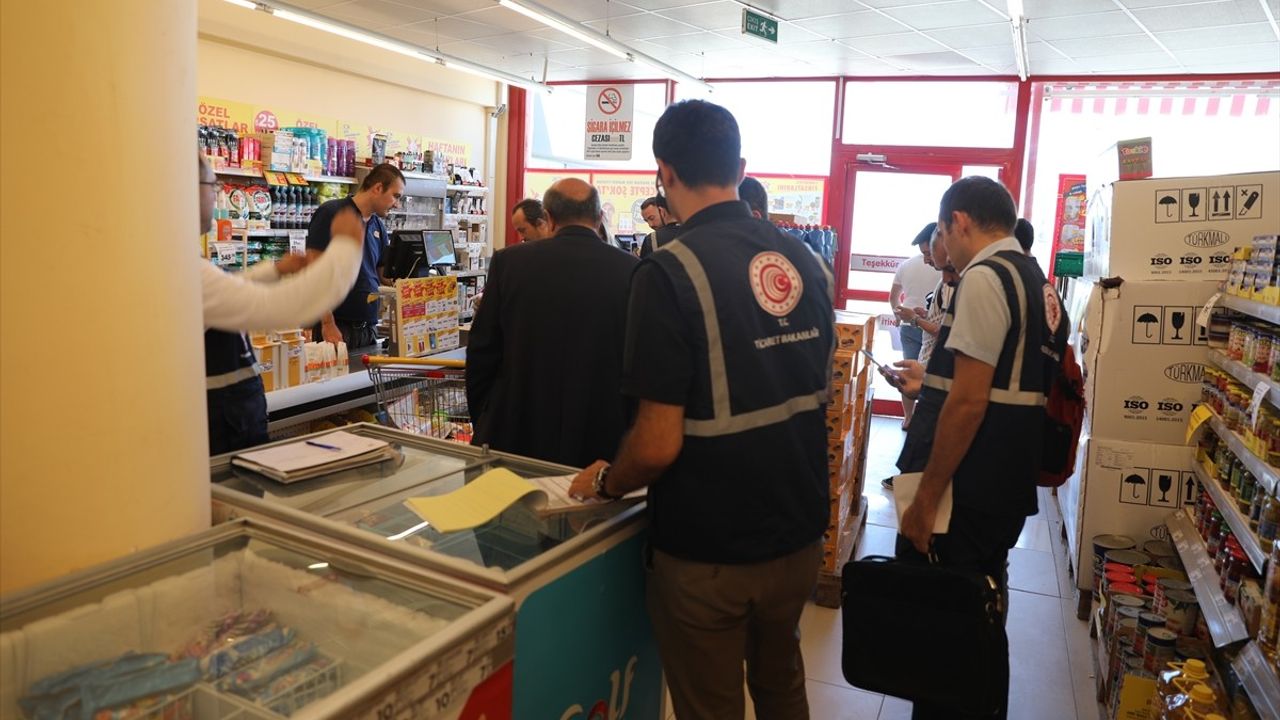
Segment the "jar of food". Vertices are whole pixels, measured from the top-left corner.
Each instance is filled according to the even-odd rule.
[[[1256,486],[1255,492],[1247,514],[1250,530],[1256,534],[1260,521],[1262,508],[1268,496],[1265,488],[1260,482]]]
[[[1240,362],[1246,367],[1251,367],[1253,363],[1255,350],[1257,341],[1257,328],[1251,325],[1245,327],[1242,355]]]
[[[1259,329],[1256,335],[1254,353],[1251,369],[1255,372],[1267,375],[1271,374],[1269,365],[1271,357],[1273,338],[1271,330],[1267,329]]]
[[[1244,337],[1245,329],[1244,324],[1236,322],[1232,324],[1228,339],[1227,355],[1230,359],[1239,361],[1243,356]]]
[[[1206,544],[1206,551],[1211,558],[1216,554],[1221,542],[1220,530],[1223,525],[1223,519],[1221,513],[1214,509],[1209,515],[1209,519],[1205,526],[1203,534],[1203,539]]]
[[[1280,346],[1273,337],[1272,349],[1270,361],[1270,371],[1269,375],[1272,380],[1280,381]]]
[[[1280,535],[1280,498],[1271,493],[1259,492],[1263,498],[1257,528],[1257,534],[1264,551],[1270,552],[1277,535]]]
[[[1229,561],[1227,562],[1222,584],[1225,599],[1234,606],[1238,597],[1241,584],[1246,574],[1246,570],[1249,565],[1249,560],[1241,548],[1237,547],[1232,549]]]
[[[1238,497],[1239,492],[1242,479],[1245,470],[1242,459],[1236,457],[1233,462],[1230,471],[1229,479],[1226,488],[1233,498]]]
[[[1274,657],[1280,657],[1278,645],[1280,638],[1280,543],[1273,543],[1265,580],[1262,587],[1263,600],[1257,640],[1265,652]]]
[[[1252,503],[1257,487],[1257,481],[1253,473],[1247,470],[1242,472],[1240,486],[1236,499],[1238,509],[1243,513],[1247,514]]]
[[[1230,530],[1229,526],[1224,523],[1223,527],[1220,533],[1225,529],[1226,534],[1218,545],[1215,553],[1211,558],[1214,563],[1215,572],[1219,575],[1220,581],[1232,552],[1232,548],[1236,541]]]

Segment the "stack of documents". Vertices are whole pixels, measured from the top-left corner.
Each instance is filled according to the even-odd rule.
[[[518,501],[523,500],[529,508],[541,516],[545,516],[587,509],[603,504],[601,500],[581,501],[571,498],[568,491],[573,479],[573,475],[524,478],[505,468],[497,468],[481,475],[457,490],[443,495],[409,498],[404,504],[438,531],[444,533],[477,527],[490,521]],[[646,495],[648,489],[642,488],[626,495],[624,499],[639,499]]]
[[[231,461],[232,465],[255,472],[282,483],[287,484],[331,474],[336,472],[397,459],[397,451],[386,441],[360,436],[344,431],[334,432],[301,441],[234,455]]]

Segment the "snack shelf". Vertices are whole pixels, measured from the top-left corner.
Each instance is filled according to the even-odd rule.
[[[1223,306],[1228,308],[1274,324],[1280,324],[1280,306],[1270,305],[1241,297],[1227,294],[1223,294],[1218,302]]]

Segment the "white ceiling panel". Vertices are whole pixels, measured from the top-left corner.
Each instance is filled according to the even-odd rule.
[[[605,32],[607,27],[610,34],[623,38],[651,38],[678,35],[698,32],[700,28],[653,14],[644,13],[612,18],[608,21],[600,20],[587,23],[588,26],[600,32]]]
[[[1053,41],[1054,46],[1071,57],[1079,59],[1096,57],[1122,53],[1129,54],[1143,52],[1160,52],[1160,48],[1146,34],[1136,34],[1102,38],[1067,39]]]
[[[753,44],[734,38],[707,32],[661,38],[655,38],[651,41],[656,45],[676,51],[694,53],[723,50],[749,48]],[[772,48],[761,48],[767,50],[772,50]]]
[[[861,5],[874,8],[883,9],[909,7],[923,7],[955,4],[965,2],[970,2],[973,0],[849,0],[850,4]]]
[[[324,15],[355,24],[368,29],[378,30],[433,18],[438,14],[428,11],[416,9],[383,0],[354,0],[354,1],[326,6],[316,11]]]
[[[799,20],[840,14],[859,9],[858,5],[852,0],[758,0],[749,4],[768,11],[788,20]]]
[[[631,14],[635,14],[639,9],[620,2],[607,2],[603,0],[555,0],[554,5],[555,11],[571,19],[581,22],[590,21]]]
[[[490,48],[465,41],[457,41],[448,43],[442,43],[439,48],[441,52],[457,57],[483,64],[492,64],[502,61],[503,54]]]
[[[1157,38],[1173,51],[1236,46],[1270,42],[1276,39],[1269,23],[1254,23],[1242,25],[1222,27],[1208,27],[1189,30],[1157,33]]]
[[[891,9],[886,12],[892,16],[916,29],[926,30],[931,29],[984,24],[1001,17],[977,2],[965,2],[942,5],[912,6]]]
[[[572,42],[558,42],[543,35],[531,33],[513,33],[505,35],[476,39],[472,41],[474,44],[489,48],[504,55],[523,53],[528,53],[542,55],[564,50],[576,49],[580,42],[562,34],[557,34],[562,38]]]
[[[1175,51],[1175,53],[1182,62],[1192,68],[1202,65],[1215,65],[1230,64],[1242,67],[1252,67],[1254,72],[1271,72],[1280,70],[1280,42],[1269,42],[1234,46],[1226,48],[1217,48]]]
[[[625,6],[629,6],[636,9],[646,11],[661,10],[689,5],[694,0],[611,0],[611,5],[619,6],[619,10]]]
[[[435,22],[429,21],[428,22],[388,29],[384,32],[388,36],[429,49],[444,44],[459,41],[460,38],[451,37],[435,32]]]
[[[1257,6],[1257,0],[1122,0],[1123,5],[1131,10],[1155,8],[1176,9],[1181,6],[1194,5],[1206,5],[1237,2],[1250,2]]]
[[[438,27],[441,34],[465,40],[504,34],[503,30],[484,23],[458,17],[449,17],[426,23],[421,23],[415,26],[421,29],[434,25]]]
[[[931,30],[927,33],[932,37],[954,48],[963,50],[968,48],[989,47],[1000,45],[1012,46],[1012,36],[1011,25],[1008,21],[972,26]]]
[[[871,11],[862,11],[798,21],[797,25],[822,34],[824,36],[838,39],[854,37],[863,37],[903,32],[904,29],[900,23]]]
[[[851,46],[878,56],[883,56],[922,53],[944,50],[938,43],[917,33],[908,32],[899,34],[857,38],[852,38],[842,41]]]
[[[1033,20],[1044,18],[1055,18],[1115,11],[1118,9],[1111,0],[1024,0],[1024,11],[1027,17]],[[993,2],[998,8],[1002,3]]]
[[[476,10],[494,4],[488,0],[387,0],[394,4],[430,12],[435,16],[446,16]]]
[[[547,27],[544,24],[511,10],[493,4],[480,11],[465,14],[465,18],[473,22],[478,22],[490,25],[500,32],[524,32],[537,30]]]
[[[1052,41],[1065,39],[1118,36],[1141,32],[1140,28],[1121,11],[1103,13],[1040,19],[1033,16],[1028,23],[1028,31],[1032,36]]]
[[[1107,56],[1091,59],[1088,67],[1097,72],[1178,72],[1182,70],[1175,61],[1163,52],[1149,52],[1143,53],[1122,54],[1118,53]]]
[[[890,62],[901,64],[909,69],[924,72],[947,68],[966,68],[973,73],[981,70],[980,66],[960,55],[947,51],[895,56],[885,58]]]
[[[1133,13],[1153,32],[1190,29],[1257,22],[1265,22],[1267,19],[1259,2],[1232,2],[1185,6],[1174,9],[1159,9],[1137,10]]]
[[[661,11],[661,15],[676,20],[696,25],[706,29],[715,29],[731,27],[740,27],[742,14],[741,6],[727,0],[721,0],[716,2],[690,4],[684,7],[670,9]]]

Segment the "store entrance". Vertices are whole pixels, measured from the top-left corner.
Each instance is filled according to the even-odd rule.
[[[901,360],[903,356],[897,321],[890,307],[890,292],[898,266],[919,251],[911,242],[922,227],[936,218],[939,198],[948,187],[963,174],[965,168],[959,163],[890,162],[885,154],[861,153],[845,164],[845,224],[843,236],[848,238],[847,264],[838,275],[844,281],[841,296],[845,309],[879,316],[874,346],[877,359],[885,363]],[[874,380],[874,413],[901,416],[901,398],[895,389],[877,374]]]

